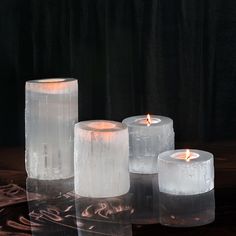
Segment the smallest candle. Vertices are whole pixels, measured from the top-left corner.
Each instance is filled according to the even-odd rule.
[[[175,150],[167,151],[162,153],[158,156],[159,182],[159,186],[160,192],[176,195],[191,195],[204,193],[209,191],[214,188],[214,168],[213,155],[210,153],[205,151],[190,149],[192,150],[185,150],[181,149],[179,150]]]

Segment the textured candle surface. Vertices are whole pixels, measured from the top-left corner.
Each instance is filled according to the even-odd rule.
[[[75,192],[81,196],[90,197],[109,197],[118,196],[127,193],[130,185],[128,167],[128,130],[126,125],[118,122],[97,120],[99,121],[88,121],[80,122],[75,125],[75,160]]]
[[[203,151],[190,149],[190,153],[193,153],[193,159],[188,160],[182,159],[182,153],[185,153],[186,150],[179,150],[167,151],[160,154],[158,158],[159,179],[159,186],[160,192],[178,195],[191,195],[203,193],[210,191],[214,188],[214,169],[213,156],[211,153]]]
[[[68,178],[73,176],[73,150],[74,132],[73,134],[74,125],[78,120],[78,89],[77,80],[71,79],[45,79],[41,80],[34,80],[26,82],[25,124],[26,150],[26,170],[29,177],[32,178],[47,180],[60,179]]]
[[[157,166],[157,162],[158,154],[164,151],[174,149],[174,137],[173,122],[170,118],[161,116],[151,115],[151,123],[150,125],[146,123],[146,116],[137,116],[131,117],[124,119],[122,123],[124,123],[128,126],[129,134],[129,168],[130,172],[137,173],[150,174],[158,172]]]

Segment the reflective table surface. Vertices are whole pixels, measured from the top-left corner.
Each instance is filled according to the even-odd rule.
[[[177,197],[161,195],[158,190],[158,175],[145,175],[131,174],[131,187],[129,193],[118,197],[97,199],[85,198],[75,195],[73,189],[73,178],[61,181],[40,181],[27,178],[24,169],[24,150],[20,148],[0,148],[0,235],[90,235],[185,235],[236,235],[236,157],[235,142],[229,143],[216,143],[205,145],[198,145],[197,148],[212,152],[215,156],[215,189],[207,194],[187,197]]]

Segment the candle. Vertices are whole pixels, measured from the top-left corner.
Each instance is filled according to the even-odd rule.
[[[130,172],[137,173],[150,174],[158,172],[157,165],[157,160],[158,154],[162,152],[167,150],[174,149],[174,137],[173,122],[170,118],[166,117],[153,115],[152,116],[148,115],[146,116],[140,115],[142,116],[135,116],[124,119],[122,122],[128,126],[129,134],[129,168]]]
[[[160,223],[164,225],[179,227],[184,227],[197,226],[207,224],[213,221],[215,216],[214,189],[214,171],[213,156],[211,153],[199,150],[182,150],[174,150],[161,153],[158,158],[159,178],[158,176],[160,195]]]
[[[26,94],[25,107],[25,117],[26,159],[26,169],[28,177],[37,179],[46,180],[63,179],[73,177],[73,126],[78,120],[78,89],[77,80],[73,79],[59,79],[47,79],[27,81],[25,89]]]
[[[178,195],[188,195],[199,194],[207,192],[214,188],[214,171],[213,156],[211,153],[199,150],[174,150],[161,153],[158,158],[159,178],[159,187],[161,192]]]
[[[129,182],[128,161],[128,131],[127,126],[119,122],[102,120],[95,120],[91,121],[86,121],[80,122],[75,125],[75,147],[74,151],[75,181],[75,192],[80,195],[86,197],[112,197],[122,195],[128,192],[130,184]]]

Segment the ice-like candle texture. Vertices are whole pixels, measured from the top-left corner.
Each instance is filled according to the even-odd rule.
[[[199,150],[192,149],[188,151],[188,150],[181,149],[177,150],[168,151],[161,153],[158,158],[159,182],[159,186],[160,192],[176,195],[191,195],[204,193],[209,191],[214,188],[214,165],[213,156],[211,153]]]
[[[29,177],[44,180],[65,179],[73,176],[73,161],[74,125],[78,120],[78,87],[77,80],[71,79],[56,78],[52,79],[32,80],[26,82],[25,119],[26,157],[26,170]]]
[[[127,126],[119,122],[102,120],[93,120],[91,121],[86,121],[80,122],[75,125],[75,138],[74,157],[75,179],[75,192],[81,196],[88,197],[112,197],[122,195],[128,192],[130,186],[128,166],[128,131]]]
[[[160,116],[153,115],[149,116],[140,115],[142,116],[135,116],[124,119],[122,123],[126,124],[128,126],[129,134],[129,168],[130,172],[137,173],[149,174],[158,173],[157,162],[158,154],[164,151],[174,149],[174,137],[173,122],[171,118]]]

